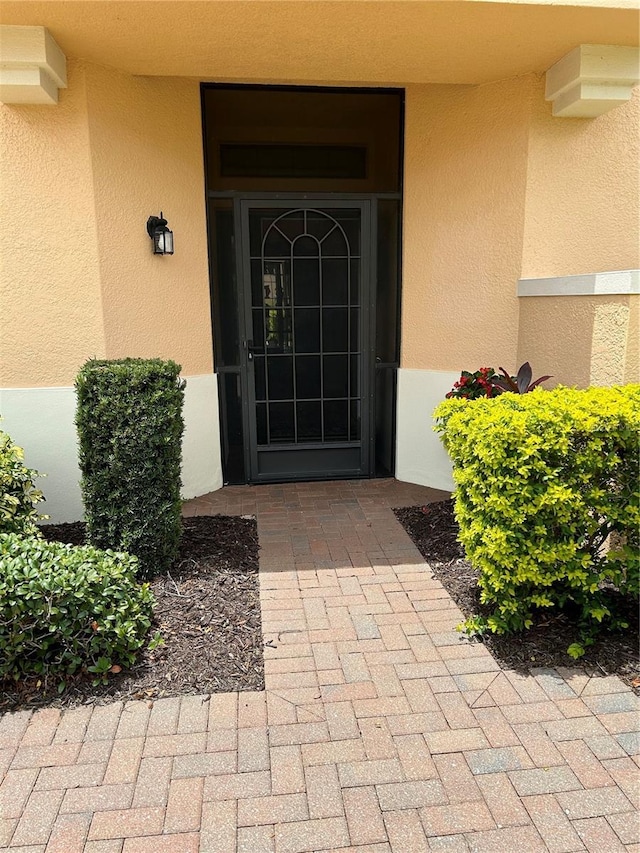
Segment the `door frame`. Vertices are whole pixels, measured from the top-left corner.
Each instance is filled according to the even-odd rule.
[[[279,482],[313,480],[366,478],[374,476],[375,462],[374,446],[375,436],[374,404],[376,270],[376,229],[377,195],[358,193],[236,193],[233,200],[236,240],[236,260],[238,291],[238,315],[241,350],[240,375],[244,434],[247,438],[244,448],[246,479],[250,483]],[[253,337],[249,326],[250,298],[250,269],[248,249],[249,230],[248,215],[251,208],[280,208],[284,211],[289,207],[307,209],[338,208],[358,208],[361,212],[361,281],[359,330],[363,363],[360,372],[362,386],[361,409],[360,468],[343,471],[327,471],[305,476],[298,473],[276,476],[259,473],[257,434],[255,414],[255,391],[246,342]],[[336,443],[336,448],[355,444],[351,442]],[[311,449],[320,445],[309,443],[304,449]]]

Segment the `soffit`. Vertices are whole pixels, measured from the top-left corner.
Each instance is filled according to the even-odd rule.
[[[290,3],[283,0],[164,0],[68,2],[53,0],[2,0],[1,23],[46,26],[69,59],[82,59],[139,75],[184,76],[223,81],[398,84],[419,83],[476,84],[532,72],[544,72],[573,47],[582,43],[637,45],[640,15],[637,9],[512,3],[422,0],[363,2],[356,0],[299,0]]]

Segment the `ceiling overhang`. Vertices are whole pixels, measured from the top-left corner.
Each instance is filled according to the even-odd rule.
[[[412,83],[477,84],[534,72],[543,73],[579,44],[637,45],[640,17],[636,2],[617,0],[615,8],[605,0],[585,5],[457,0],[345,0],[338,2],[298,0],[104,0],[65,2],[52,0],[2,0],[2,24],[45,27],[69,59],[82,59],[136,75],[193,77],[202,80],[246,82],[372,85],[404,85]]]

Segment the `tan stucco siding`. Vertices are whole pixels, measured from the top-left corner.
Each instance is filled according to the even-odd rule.
[[[85,71],[75,63],[69,63],[69,89],[64,92],[57,107],[25,106],[0,106],[0,221],[2,225],[0,292],[0,387],[56,386],[69,384],[82,363],[91,356],[103,356],[105,352],[90,145],[87,121],[87,99]]]
[[[517,362],[530,361],[536,375],[552,374],[554,379],[545,386],[560,384],[579,386],[618,384],[640,380],[637,349],[639,298],[634,296],[560,296],[556,297],[528,297],[520,299],[520,330]]]
[[[629,297],[516,297],[518,279],[638,267],[640,96],[596,120],[552,118],[538,74],[477,86],[408,85],[406,92],[402,322],[402,367],[448,372],[490,364],[514,368],[527,358],[535,368],[571,385],[637,378],[638,316]],[[191,79],[142,78],[93,65],[69,63],[69,84],[56,107],[0,107],[1,133],[0,211],[3,228],[0,322],[0,387],[68,386],[87,357],[158,356],[177,359],[188,376],[211,372],[212,358],[199,83]],[[153,257],[145,227],[147,216],[164,211],[175,234],[175,256]]]
[[[630,296],[629,303],[630,310],[625,361],[625,368],[624,383],[634,382],[636,383],[640,382],[640,296]]]
[[[639,268],[640,176],[640,90],[636,90],[632,101],[595,120],[552,118],[550,105],[544,101],[544,82],[540,76],[531,76],[473,88],[417,86],[407,88],[405,171],[402,367],[438,370],[475,369],[485,364],[514,368],[525,360],[564,383],[582,385],[638,380],[638,319],[633,296],[516,298],[517,280]]]
[[[212,352],[199,85],[197,81],[136,78],[96,66],[69,63],[69,88],[62,92],[58,107],[0,107],[2,147],[0,205],[3,236],[0,326],[0,387],[62,386],[71,384],[81,364],[89,357],[155,356],[176,359],[188,375],[212,372]],[[172,257],[154,257],[145,227],[147,217],[165,212],[175,236],[176,254]]]
[[[112,358],[128,356],[173,358],[181,364],[185,374],[200,374],[212,371],[212,356],[202,138],[199,82],[192,80],[140,78],[92,65],[87,74],[90,132],[104,316],[106,356]],[[149,215],[159,215],[162,209],[174,234],[175,252],[174,256],[153,256],[145,225]]]
[[[533,98],[527,177],[526,209],[522,272],[523,278],[557,276],[613,270],[636,269],[640,266],[640,88],[635,90],[632,100],[595,119],[560,119],[552,117],[550,107],[544,100],[544,89],[542,81]]]
[[[636,89],[631,101],[594,120],[553,118],[543,98],[542,84],[533,99],[528,165],[525,226],[523,246],[522,278],[538,278],[640,268],[640,89]],[[554,382],[582,387],[639,381],[638,331],[639,301],[638,296],[584,296],[525,297],[520,300],[518,363],[529,359],[537,373],[552,373]]]
[[[527,77],[471,88],[420,86],[406,88],[405,177],[402,336],[402,367],[451,370],[497,363],[512,364],[516,358],[518,315],[516,283],[520,273],[523,233],[530,94],[537,78]]]

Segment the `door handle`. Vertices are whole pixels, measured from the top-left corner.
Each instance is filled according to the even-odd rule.
[[[247,353],[247,357],[248,361],[252,361],[254,357],[254,348],[252,340],[245,340],[244,343]]]

